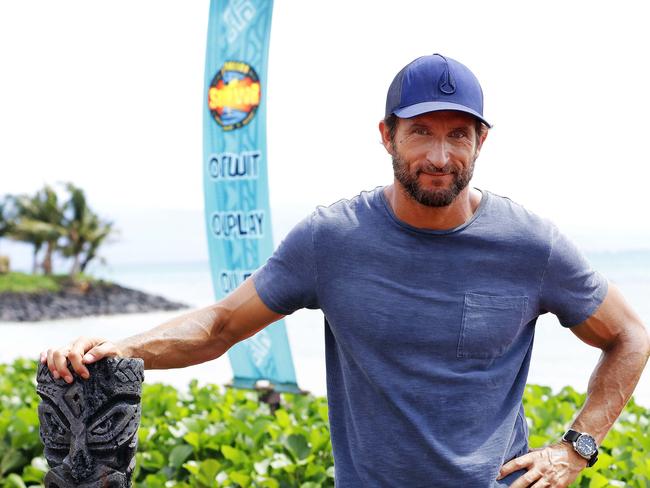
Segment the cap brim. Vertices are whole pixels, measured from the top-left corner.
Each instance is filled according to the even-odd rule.
[[[448,110],[464,112],[474,116],[479,119],[491,129],[492,125],[484,119],[482,115],[471,109],[462,105],[448,102],[423,102],[395,110],[393,113],[400,118],[409,118],[429,112]]]

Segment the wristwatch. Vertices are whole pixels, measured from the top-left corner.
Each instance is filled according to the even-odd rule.
[[[597,460],[598,456],[598,448],[594,438],[590,435],[586,433],[582,433],[569,429],[562,438],[563,441],[571,443],[574,449],[579,455],[588,460],[587,468],[593,466]]]

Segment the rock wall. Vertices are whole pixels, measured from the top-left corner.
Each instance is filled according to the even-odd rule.
[[[153,295],[114,284],[103,283],[90,285],[85,291],[75,290],[65,290],[57,292],[35,293],[0,293],[0,321],[37,321],[80,317],[94,315],[105,315],[177,310],[188,308],[186,304],[170,301],[160,296]]]

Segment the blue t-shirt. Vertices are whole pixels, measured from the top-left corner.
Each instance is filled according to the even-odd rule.
[[[552,224],[508,199],[483,190],[481,202],[471,219],[456,228],[440,231],[415,228],[396,218],[380,187],[326,207],[319,207],[290,232],[271,258],[252,277],[262,301],[276,313],[289,314],[303,307],[324,311],[328,401],[337,488],[482,486],[508,486],[525,471],[520,471],[497,483],[495,479],[502,463],[528,452],[528,431],[521,402],[530,362],[536,317],[552,311],[566,328],[577,324],[591,316],[607,294],[607,279],[593,270],[575,246]]]

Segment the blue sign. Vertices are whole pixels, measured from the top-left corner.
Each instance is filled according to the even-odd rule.
[[[266,129],[267,65],[273,0],[211,0],[205,75],[203,165],[206,226],[213,283],[216,300],[221,299],[236,288],[270,257],[273,251],[267,172]],[[252,388],[259,379],[269,380],[277,391],[298,391],[293,363],[284,322],[278,321],[230,349],[229,356],[234,374],[233,386]]]

